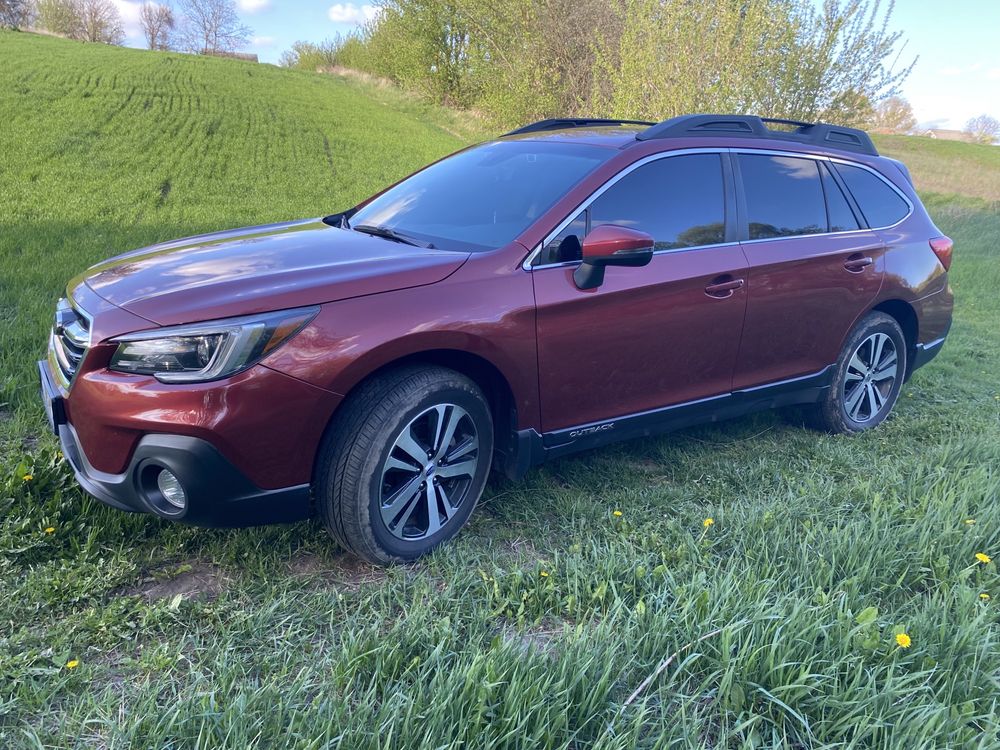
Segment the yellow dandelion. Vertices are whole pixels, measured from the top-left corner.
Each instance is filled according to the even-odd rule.
[[[979,594],[979,598],[984,601],[987,601],[991,599],[991,598],[990,594],[984,592]]]
[[[540,572],[540,576],[544,578],[545,578],[549,577],[549,573],[547,571],[543,570],[541,571]]]
[[[974,525],[976,522],[976,520],[972,518],[967,518],[969,519],[965,519],[964,523],[967,525]]]
[[[976,560],[983,564],[988,564],[992,562],[992,558],[988,555],[980,552],[975,554]]]
[[[621,517],[624,513],[620,510],[614,510],[612,514],[615,517]]]
[[[52,534],[56,531],[55,527],[49,526],[44,529],[44,533],[47,534]]]
[[[711,526],[715,523],[714,519],[710,517],[704,519],[703,523],[703,527],[707,528]]]
[[[28,482],[32,481],[34,477],[33,476],[32,474],[28,473],[29,474],[25,474],[22,478],[24,482]]]
[[[909,648],[912,642],[910,636],[905,633],[900,633],[895,636],[896,643],[899,647],[905,649]]]
[[[74,669],[78,667],[80,663],[78,659],[72,659],[66,663],[66,668],[70,670]]]

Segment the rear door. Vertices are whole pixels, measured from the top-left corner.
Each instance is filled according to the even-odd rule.
[[[735,207],[734,186],[727,162],[719,152],[665,155],[633,168],[605,187],[574,213],[541,249],[539,264],[532,269],[537,311],[537,334],[542,429],[547,432],[609,419],[730,391],[746,303],[746,260],[735,237],[735,211],[727,228],[727,204]],[[647,267],[609,267],[601,287],[581,291],[572,280],[585,233],[600,224],[613,224],[645,231],[656,239],[656,252]]]
[[[733,387],[739,389],[816,373],[836,361],[844,338],[858,317],[868,309],[880,289],[884,272],[884,246],[878,234],[864,227],[864,219],[847,197],[842,182],[826,160],[773,152],[734,151],[732,156],[742,189],[741,212],[744,251],[749,262],[748,307]]]

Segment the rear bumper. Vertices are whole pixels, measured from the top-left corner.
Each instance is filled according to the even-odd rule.
[[[911,370],[915,370],[920,367],[924,366],[936,357],[943,347],[945,340],[943,337],[934,341],[924,344],[917,344],[915,351],[913,364]]]
[[[944,344],[951,327],[952,321],[949,314],[949,318],[939,331],[942,334],[937,338],[926,343],[918,343],[915,348],[913,362],[910,368],[910,374],[917,369],[927,364],[939,354]]]
[[[102,472],[91,465],[81,447],[77,432],[67,419],[62,397],[52,382],[47,362],[38,362],[42,397],[53,431],[58,435],[63,452],[78,482],[87,493],[106,504],[125,511],[150,513],[165,518],[201,526],[220,527],[243,526],[297,521],[310,516],[309,484],[276,489],[259,488],[207,441],[196,437],[170,434],[146,434],[139,440],[124,471],[117,473]],[[156,475],[163,470],[169,470],[178,478],[187,496],[186,508],[179,511],[164,502],[156,486]]]

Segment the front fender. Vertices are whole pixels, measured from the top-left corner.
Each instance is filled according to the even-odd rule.
[[[454,351],[481,358],[493,366],[508,382],[517,408],[519,429],[537,428],[539,420],[535,311],[530,275],[519,270],[502,274],[477,275],[464,272],[464,268],[446,280],[430,286],[407,289],[325,304],[316,318],[288,344],[263,361],[266,366],[344,396],[369,375],[394,362],[427,352]]]

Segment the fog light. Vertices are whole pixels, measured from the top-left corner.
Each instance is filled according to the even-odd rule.
[[[171,472],[164,469],[157,476],[157,486],[164,499],[172,506],[178,509],[183,510],[186,506],[187,499],[186,494],[178,478]]]

